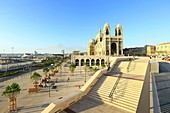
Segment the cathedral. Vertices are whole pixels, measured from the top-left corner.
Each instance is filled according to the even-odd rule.
[[[95,64],[100,66],[106,64],[108,64],[110,62],[110,58],[114,56],[122,56],[123,54],[123,30],[121,25],[119,24],[116,25],[115,31],[115,35],[111,35],[111,29],[109,24],[107,23],[106,23],[103,28],[103,32],[102,30],[99,30],[96,36],[96,40],[92,39],[89,42],[88,46],[88,50],[87,54],[83,55],[78,54],[72,54],[71,61],[75,63],[77,67],[78,66],[84,66],[84,63],[86,63],[90,65],[90,66],[94,66]]]
[[[123,36],[123,30],[121,25],[119,24],[118,23],[115,29],[115,34],[113,37],[111,34],[111,29],[108,23],[106,23],[103,28],[103,33],[100,29],[97,35],[96,36],[96,40],[92,39],[89,41],[88,48],[88,55],[103,55],[116,56],[123,55],[123,39],[122,34]]]

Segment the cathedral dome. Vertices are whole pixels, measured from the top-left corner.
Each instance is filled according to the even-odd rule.
[[[94,44],[95,42],[94,38],[93,40],[92,38],[89,42],[90,44]]]

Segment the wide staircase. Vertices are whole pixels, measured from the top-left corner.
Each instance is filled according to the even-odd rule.
[[[143,80],[139,80],[126,78],[123,77],[128,75],[125,74],[121,72],[127,72],[127,67],[131,68],[128,62],[119,62],[121,63],[117,63],[114,69],[113,68],[114,72],[111,76],[107,76],[107,75],[101,77],[100,79],[88,94],[87,96],[90,98],[112,105],[118,108],[126,110],[126,111],[135,113],[137,109],[139,101],[142,88],[143,84]],[[137,69],[133,68],[134,71],[137,71]],[[134,63],[130,63],[133,64],[134,67]],[[138,70],[140,70],[139,68]]]

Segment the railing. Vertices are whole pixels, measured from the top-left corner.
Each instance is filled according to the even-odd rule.
[[[129,72],[129,69],[131,65],[132,61],[131,59],[127,67],[127,72]]]
[[[112,97],[117,87],[117,85],[118,85],[120,80],[122,76],[122,74],[120,74],[117,79],[115,84],[112,89],[109,95],[110,99]]]

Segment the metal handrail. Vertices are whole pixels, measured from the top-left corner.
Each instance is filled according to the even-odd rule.
[[[110,99],[112,97],[115,91],[120,80],[122,76],[122,74],[120,74],[117,79],[115,84],[112,89],[109,95]]]
[[[129,73],[129,69],[132,61],[131,59],[127,67],[127,70]]]

